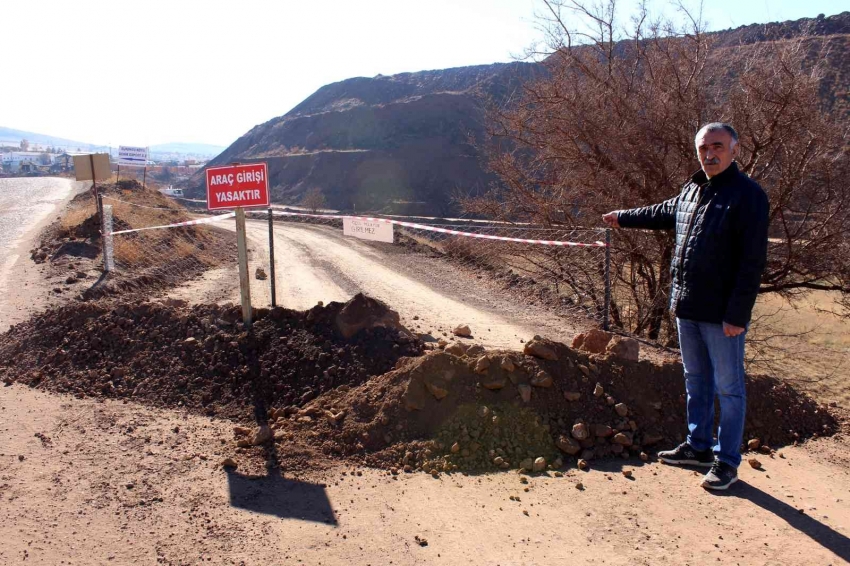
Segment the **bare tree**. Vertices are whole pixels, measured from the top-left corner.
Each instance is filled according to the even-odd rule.
[[[306,191],[301,201],[301,205],[309,210],[314,214],[324,207],[326,203],[326,199],[321,188],[313,187]]]
[[[543,78],[527,83],[507,103],[491,104],[488,111],[488,163],[501,181],[488,194],[461,202],[466,211],[505,220],[577,227],[599,226],[599,216],[606,211],[660,202],[678,193],[683,182],[698,168],[693,139],[701,124],[719,119],[736,125],[742,137],[741,169],[765,187],[771,202],[771,246],[761,291],[789,295],[816,288],[850,293],[850,256],[847,252],[850,229],[850,189],[844,181],[848,172],[848,128],[824,111],[818,97],[825,43],[817,38],[806,37],[721,46],[712,34],[706,34],[700,18],[680,4],[675,18],[652,18],[644,5],[627,25],[621,26],[613,0],[592,3],[573,0],[543,0],[546,12],[540,19],[547,38]],[[613,323],[652,338],[674,337],[672,318],[667,310],[672,235],[659,232],[619,231],[614,241],[612,271],[615,282],[612,309]],[[591,281],[584,277],[584,293],[600,297],[601,276]],[[586,272],[592,265],[565,266],[564,270]]]

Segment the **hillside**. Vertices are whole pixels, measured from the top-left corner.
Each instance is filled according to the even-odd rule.
[[[273,202],[295,204],[310,187],[321,187],[331,208],[443,215],[455,213],[451,197],[457,192],[477,192],[495,179],[484,168],[481,155],[468,141],[483,134],[482,100],[489,96],[498,100],[515,91],[519,85],[542,71],[542,66],[530,63],[508,63],[350,79],[324,86],[286,114],[254,127],[209,163],[214,165],[263,159],[268,162]],[[828,51],[821,97],[825,107],[843,117],[850,117],[847,88],[850,83],[850,11],[838,15],[773,24],[744,26],[716,33],[716,56],[736,45],[746,49],[763,41],[782,41],[807,32],[813,36],[809,46],[813,55],[825,47]],[[189,194],[204,195],[204,181],[202,172],[190,180]]]

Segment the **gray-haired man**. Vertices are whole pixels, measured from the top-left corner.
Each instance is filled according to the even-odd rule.
[[[602,219],[612,227],[675,230],[675,248],[671,267],[672,283],[670,307],[676,317],[686,382],[689,435],[684,443],[672,450],[659,452],[659,459],[667,464],[711,466],[701,485],[708,489],[724,490],[737,480],[746,404],[744,376],[744,341],[766,260],[768,217],[768,200],[760,186],[739,170],[734,160],[739,153],[738,134],[728,123],[711,123],[701,127],[694,140],[702,169],[691,177],[678,196],[655,205],[605,214]],[[716,443],[713,435],[715,395],[719,398],[721,414]]]

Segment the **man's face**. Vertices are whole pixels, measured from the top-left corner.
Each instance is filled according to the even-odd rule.
[[[723,130],[707,132],[700,132],[695,140],[698,157],[703,170],[708,178],[712,177],[726,170],[739,153],[739,147],[730,134]]]

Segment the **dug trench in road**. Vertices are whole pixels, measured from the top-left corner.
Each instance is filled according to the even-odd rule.
[[[403,323],[410,329],[440,339],[445,333],[450,340],[452,328],[460,324],[469,324],[473,334],[473,341],[492,348],[517,348],[538,333],[567,344],[577,332],[584,330],[540,308],[532,309],[523,305],[515,305],[497,297],[489,297],[475,278],[461,272],[442,260],[406,254],[388,254],[378,248],[354,238],[344,237],[339,229],[321,225],[275,223],[276,296],[278,305],[303,311],[319,302],[346,301],[355,293],[362,292],[385,302],[400,314]],[[256,308],[270,305],[269,282],[254,279],[255,268],[262,267],[268,272],[268,226],[266,221],[247,220],[247,233],[253,253],[250,265],[252,302]],[[239,290],[234,286],[227,299],[239,303]],[[228,221],[220,225],[235,231],[235,225]]]

